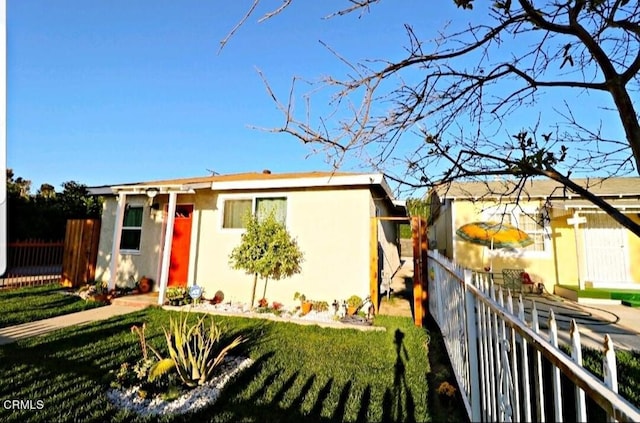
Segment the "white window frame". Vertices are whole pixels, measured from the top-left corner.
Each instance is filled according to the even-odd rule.
[[[499,204],[499,205],[488,207],[482,211],[482,218],[486,221],[500,221],[501,219],[495,215],[509,214],[511,219],[511,224],[524,231],[520,224],[520,215],[528,215],[532,216],[539,213],[546,213],[542,206],[510,204]],[[515,257],[538,258],[550,258],[552,255],[552,247],[550,233],[551,233],[550,220],[545,218],[541,230],[539,231],[543,233],[544,251],[534,251],[524,248],[518,248],[512,249],[508,248],[496,249],[489,251],[490,256],[497,257]]]
[[[125,230],[140,230],[140,240],[137,249],[124,249],[120,248],[120,254],[131,254],[138,255],[141,253],[142,237],[142,233],[144,221],[144,206],[137,204],[127,204],[126,207],[125,212],[123,215],[123,225],[121,229],[121,238],[122,234]],[[142,209],[140,226],[124,226],[124,221],[126,217],[126,212],[129,210],[135,208]]]
[[[218,210],[220,210],[219,217],[219,229],[224,232],[242,232],[246,230],[246,228],[224,228],[224,220],[225,202],[229,200],[252,200],[251,211],[254,215],[256,213],[257,199],[272,199],[281,198],[286,200],[286,210],[285,227],[289,230],[290,215],[291,207],[289,195],[275,192],[276,193],[244,194],[223,194],[218,196]]]

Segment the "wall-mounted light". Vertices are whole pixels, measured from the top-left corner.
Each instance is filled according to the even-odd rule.
[[[150,208],[149,213],[150,217],[153,217],[154,211],[156,211],[160,208],[158,203],[154,203],[153,200],[157,195],[159,191],[156,187],[151,187],[146,190],[146,195],[148,196],[149,200],[149,204]]]
[[[157,188],[151,187],[150,189],[149,187],[146,191],[147,196],[151,199],[155,198],[159,191]]]

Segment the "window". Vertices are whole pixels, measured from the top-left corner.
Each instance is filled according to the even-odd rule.
[[[247,215],[253,211],[259,219],[263,219],[271,213],[273,213],[276,220],[283,224],[286,223],[287,198],[283,197],[259,197],[252,199],[230,199],[224,201],[223,222],[222,227],[226,229],[233,229],[244,228],[245,224],[244,220]]]
[[[521,209],[517,206],[501,206],[496,209],[488,210],[484,217],[485,219],[511,225],[516,227],[529,235],[534,242],[530,245],[521,249],[527,252],[543,252],[548,251],[549,247],[546,241],[549,239],[548,217],[545,212],[538,209]]]
[[[224,203],[224,213],[223,228],[244,228],[244,221],[245,217],[251,210],[252,200],[246,200],[226,200]]]
[[[546,250],[545,246],[546,232],[544,224],[545,221],[543,213],[537,212],[529,214],[521,211],[517,216],[519,229],[527,233],[534,243],[524,248],[526,251],[537,251],[541,252]]]
[[[141,234],[142,230],[142,225],[143,207],[127,207],[125,211],[121,236],[120,249],[123,250],[128,250],[139,251],[140,247]]]
[[[273,213],[276,220],[284,225],[286,222],[286,198],[256,198],[256,202],[255,211],[257,216],[260,221],[265,218],[271,213]]]

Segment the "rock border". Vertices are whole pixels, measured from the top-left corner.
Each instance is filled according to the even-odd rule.
[[[241,357],[233,357],[225,361],[221,368],[221,372],[207,383],[190,390],[174,400],[166,401],[158,397],[150,399],[138,396],[139,386],[135,386],[123,391],[111,387],[106,394],[111,403],[120,408],[132,411],[143,416],[153,416],[169,414],[183,414],[199,410],[216,402],[226,384],[235,377],[254,363],[252,359]]]
[[[244,308],[240,305],[232,306],[224,305],[222,308],[217,305],[201,304],[195,305],[176,306],[164,305],[162,308],[166,310],[179,311],[190,311],[215,315],[234,317],[253,318],[263,319],[278,322],[284,322],[302,325],[316,325],[321,327],[339,329],[354,329],[362,331],[386,331],[386,328],[381,326],[350,324],[334,320],[333,315],[329,312],[322,312],[320,313],[313,311],[303,316],[296,314],[288,314],[285,316],[277,316],[271,313],[257,313]]]

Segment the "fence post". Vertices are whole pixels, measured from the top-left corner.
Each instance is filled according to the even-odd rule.
[[[562,395],[561,386],[560,369],[554,365],[552,371],[552,375],[554,399],[555,422],[563,422],[562,409]],[[551,345],[557,349],[558,347],[558,341],[557,324],[553,310],[550,308],[548,321],[549,329],[549,338]]]
[[[476,300],[474,296],[468,288],[472,281],[472,272],[467,269],[464,272],[465,304],[468,355],[469,377],[469,381],[471,412],[470,421],[481,421],[480,390],[480,381],[478,368],[480,364],[478,353],[478,340],[477,325]]]
[[[571,352],[571,356],[574,362],[580,366],[582,366],[582,354],[581,339],[577,324],[574,319],[572,319],[570,325]],[[587,420],[586,410],[585,393],[582,389],[576,386],[576,421],[581,422]]]
[[[535,352],[536,384],[536,398],[537,422],[544,423],[546,419],[545,415],[544,394],[543,386],[544,382],[542,368],[542,353],[537,348]],[[537,334],[539,334],[539,320],[538,313],[535,301],[533,301],[532,313],[532,330]]]
[[[523,372],[522,378],[523,394],[523,402],[522,400],[524,414],[523,421],[530,422],[532,421],[531,404],[531,397],[530,392],[531,392],[529,359],[527,342],[522,337],[518,337],[521,345],[522,368]],[[522,323],[526,325],[525,316],[523,297],[520,294],[518,302],[518,316]]]
[[[604,384],[617,394],[618,392],[617,372],[615,352],[613,342],[608,334],[606,334],[604,340],[604,351],[603,366]],[[608,416],[608,422],[614,422],[618,421],[612,416]]]

